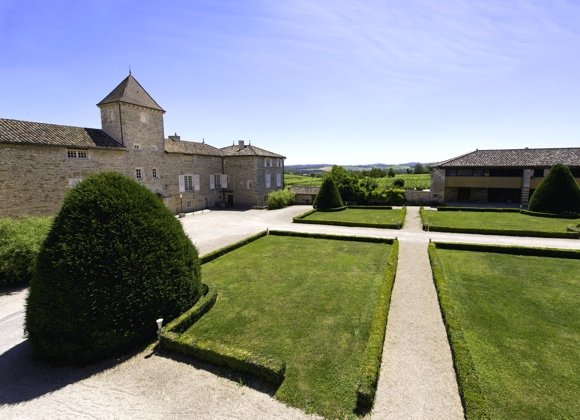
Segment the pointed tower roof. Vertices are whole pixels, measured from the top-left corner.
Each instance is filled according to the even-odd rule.
[[[101,101],[96,105],[98,106],[109,103],[122,102],[136,105],[165,112],[147,92],[133,76],[130,73],[118,86]]]

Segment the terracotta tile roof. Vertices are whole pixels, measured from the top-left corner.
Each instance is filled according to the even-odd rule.
[[[235,145],[221,148],[224,156],[258,156],[280,158],[285,158],[284,156],[262,149],[255,146],[249,145]]]
[[[222,156],[222,153],[220,149],[214,147],[204,143],[179,140],[181,141],[174,141],[166,138],[165,143],[165,151],[168,153],[173,153],[194,154],[214,156]]]
[[[125,149],[122,145],[102,130],[98,129],[67,126],[8,119],[0,119],[0,143],[19,144],[28,144],[71,147],[92,148],[104,148]]]
[[[131,74],[130,74],[110,93],[96,105],[108,104],[106,103],[122,102],[137,105],[165,112],[147,92]]]
[[[315,195],[319,193],[320,187],[318,186],[317,186],[294,185],[289,188],[293,193],[298,194],[302,194]]]
[[[523,168],[548,167],[558,163],[562,163],[568,166],[576,167],[580,167],[580,148],[544,148],[532,149],[526,148],[524,149],[508,149],[486,150],[477,150],[439,163],[432,166],[441,168],[456,167],[512,167]]]

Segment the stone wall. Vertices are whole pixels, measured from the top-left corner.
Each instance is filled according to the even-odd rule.
[[[442,204],[446,200],[450,200],[444,195],[446,194],[445,185],[445,169],[436,169],[431,172],[431,183],[430,187],[431,195],[431,202]]]
[[[115,171],[130,176],[126,170],[127,151],[123,150],[97,149],[88,149],[88,159],[68,158],[66,147],[60,147],[0,144],[0,217],[15,217],[27,215],[49,215],[57,213],[61,206],[66,193],[75,183],[91,174],[106,171]]]
[[[229,190],[234,192],[233,203],[234,207],[251,207],[257,205],[258,200],[257,195],[257,170],[258,158],[254,156],[227,156],[223,158],[224,160],[224,170],[230,179]]]
[[[428,190],[421,191],[417,190],[405,190],[405,199],[409,205],[429,205],[432,201],[431,196],[431,192]]]
[[[210,175],[222,173],[222,158],[218,156],[192,155],[173,153],[169,154],[165,153],[163,163],[163,171],[161,177],[165,193],[164,198],[164,202],[174,213],[195,211],[207,208],[219,207],[223,206],[223,189],[218,188],[214,189],[210,189]],[[194,190],[189,192],[179,192],[179,175],[199,175],[199,191]]]

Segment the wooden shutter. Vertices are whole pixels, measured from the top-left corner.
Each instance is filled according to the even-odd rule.
[[[200,189],[200,175],[193,175],[194,186],[194,190],[197,191],[201,190]]]
[[[213,174],[211,175],[210,176],[210,189],[215,189],[215,179]]]
[[[220,175],[221,187],[223,188],[227,188],[228,184],[228,176],[224,174],[222,174]]]
[[[184,175],[179,175],[178,177],[179,187],[179,191],[180,193],[185,192],[185,186]]]

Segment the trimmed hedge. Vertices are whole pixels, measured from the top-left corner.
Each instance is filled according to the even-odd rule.
[[[362,414],[368,413],[371,409],[374,402],[382,357],[382,353],[390,304],[390,298],[395,278],[397,268],[399,243],[395,240],[388,258],[388,263],[379,292],[379,297],[376,309],[374,313],[368,342],[364,352],[359,377],[357,392],[357,413]]]
[[[134,349],[156,337],[155,318],[172,319],[191,307],[201,295],[200,268],[197,251],[185,233],[180,223],[156,195],[135,181],[117,173],[106,172],[86,178],[68,193],[38,256],[36,272],[32,280],[26,307],[26,330],[35,355],[51,363],[88,363],[115,356]]]
[[[377,209],[392,210],[393,208],[392,206],[374,205],[348,205],[347,208],[352,209]]]
[[[438,298],[453,356],[453,361],[456,373],[461,379],[457,381],[460,391],[460,395],[465,412],[467,418],[489,418],[485,409],[487,404],[485,396],[482,391],[478,374],[460,323],[462,316],[456,310],[453,304],[453,300],[447,293],[446,279],[436,249],[450,249],[480,252],[489,252],[516,255],[561,258],[580,259],[580,250],[570,250],[546,248],[536,248],[513,246],[488,245],[457,243],[430,242],[428,249],[429,256]]]
[[[167,324],[163,329],[162,336],[164,332],[171,333],[183,333],[213,307],[217,299],[217,290],[214,285],[208,284],[210,285],[203,284],[203,296],[188,310]]]
[[[469,233],[473,234],[517,236],[533,237],[556,238],[560,238],[575,239],[580,238],[580,234],[573,232],[548,232],[521,230],[495,229],[473,228],[438,227],[434,226],[424,225],[423,230],[428,231],[432,231],[456,233]]]
[[[515,213],[520,212],[520,208],[496,208],[474,207],[465,207],[443,206],[437,207],[437,211],[459,211],[482,212],[506,212]]]
[[[324,179],[317,195],[312,206],[320,211],[338,211],[342,210],[346,208],[343,203],[342,199],[334,181],[332,178],[327,176]]]
[[[241,247],[262,237],[267,235],[268,231],[266,230],[242,240],[216,250],[209,253],[201,257],[200,260],[201,264],[204,264],[213,260],[236,249]]]
[[[392,244],[396,241],[395,239],[381,238],[374,237],[354,236],[328,234],[314,233],[300,232],[286,231],[270,230],[269,235],[302,237],[309,238],[328,239],[348,241]]]
[[[576,182],[568,167],[560,163],[558,163],[551,168],[549,172],[534,192],[530,199],[529,208],[532,211],[555,213],[571,212],[576,213],[580,212],[580,188]]]
[[[208,340],[182,339],[175,333],[167,333],[161,335],[161,344],[163,348],[190,356],[213,364],[230,368],[239,372],[249,373],[275,385],[280,385],[284,380],[286,367],[284,362],[277,359],[254,354],[244,350],[230,347]]]
[[[558,258],[580,259],[580,250],[574,250],[550,248],[539,248],[515,246],[487,245],[478,244],[443,242],[434,243],[438,249],[450,249],[483,252],[489,252],[514,255],[547,257]]]
[[[466,418],[488,418],[485,408],[486,404],[485,396],[481,390],[480,379],[476,369],[470,352],[469,347],[460,323],[461,315],[456,310],[453,304],[453,300],[447,293],[446,280],[441,263],[437,254],[436,250],[440,243],[430,242],[428,248],[428,252],[439,303],[452,353],[456,375],[463,380],[457,380]]]
[[[305,218],[319,210],[314,209],[293,218],[293,223],[295,223],[325,225],[329,225],[351,227],[364,227],[371,228],[394,229],[400,229],[403,227],[406,214],[406,207],[403,205],[402,210],[403,214],[402,223],[369,223],[357,222],[339,221],[311,220]],[[368,206],[350,206],[347,208],[368,209],[381,209],[384,207]],[[385,206],[385,210],[392,210],[391,206]]]
[[[190,309],[164,327],[160,339],[160,346],[164,349],[191,356],[209,363],[228,367],[237,371],[249,373],[276,385],[283,383],[285,372],[285,363],[277,359],[254,354],[247,351],[227,346],[207,340],[198,340],[190,338],[185,338],[181,335],[214,306],[217,298],[217,291],[214,285],[207,285],[205,295]]]
[[[33,276],[37,257],[40,249],[50,229],[52,222],[52,217],[26,217],[28,218],[10,219],[0,219],[0,287],[12,285],[26,284],[30,282]]]
[[[510,213],[519,213],[532,216],[552,218],[563,218],[574,219],[578,217],[578,214],[564,213],[549,213],[533,211],[523,209],[513,208],[491,208],[469,207],[438,207],[436,211],[454,211],[477,212],[487,212]]]

